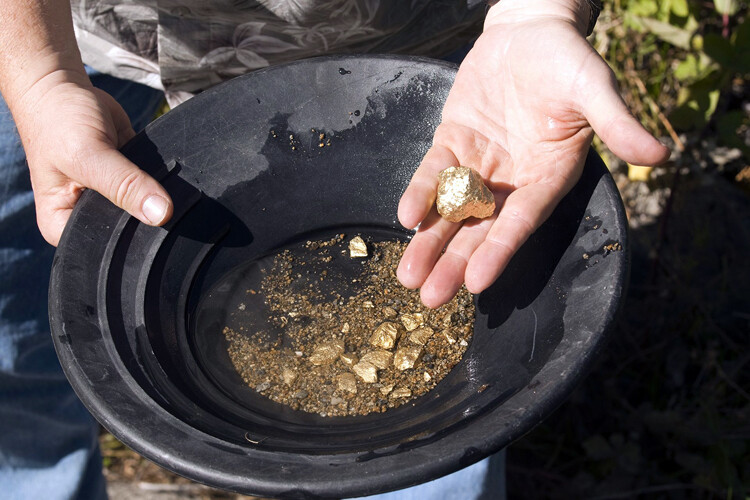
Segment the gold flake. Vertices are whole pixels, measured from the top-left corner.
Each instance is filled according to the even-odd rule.
[[[456,340],[449,332],[444,332],[443,334],[447,342],[452,345],[453,344],[457,341]]]
[[[345,333],[343,334],[349,333],[350,329],[350,326],[348,322],[345,322],[341,329],[341,333]]]
[[[451,222],[458,222],[469,217],[485,218],[490,216],[494,213],[495,207],[494,197],[483,181],[479,173],[475,170],[468,167],[454,166],[441,171],[438,176],[437,210],[442,217]]]
[[[426,371],[425,371],[423,375],[424,380],[425,382],[429,382],[432,378],[430,374]]]

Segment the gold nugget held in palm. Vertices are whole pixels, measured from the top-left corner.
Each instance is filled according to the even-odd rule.
[[[493,215],[495,208],[495,203],[493,195],[485,185],[479,173],[475,170],[468,167],[454,166],[441,171],[438,175],[437,211],[445,219],[451,222],[458,222],[470,217],[485,218]]]

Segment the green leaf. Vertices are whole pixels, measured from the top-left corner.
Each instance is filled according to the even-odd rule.
[[[647,17],[654,16],[659,11],[659,7],[657,3],[652,0],[630,0],[628,3],[627,12],[631,13],[636,16],[640,16]]]
[[[694,32],[679,28],[670,24],[645,17],[633,16],[635,22],[644,28],[644,30],[652,33],[662,40],[667,42],[675,46],[686,50],[690,50],[690,42]]]
[[[707,76],[713,71],[717,69],[717,65],[709,58],[703,54],[698,57],[692,54],[688,54],[685,59],[678,64],[674,71],[674,75],[679,81],[688,83],[697,81]]]
[[[714,4],[717,12],[723,15],[733,15],[737,12],[739,8],[739,4],[738,0],[714,0]]]
[[[687,17],[689,13],[689,8],[687,0],[671,0],[671,10],[674,15],[680,17]]]
[[[720,96],[720,92],[719,88],[709,92],[709,106],[703,110],[706,122],[710,120],[711,116],[713,115],[716,110]]]
[[[687,87],[682,88],[679,93],[677,102],[678,107],[670,113],[670,120],[675,127],[681,130],[699,129],[705,127],[716,109],[720,95],[720,91],[717,87],[716,71],[707,77]]]

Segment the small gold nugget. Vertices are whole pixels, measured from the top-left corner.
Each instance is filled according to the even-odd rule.
[[[367,257],[368,253],[367,246],[363,239],[359,235],[350,240],[349,245],[350,258],[360,258]]]
[[[398,348],[394,356],[394,364],[397,369],[401,371],[412,368],[414,367],[422,353],[422,347],[417,345],[405,345]]]
[[[286,366],[282,368],[282,378],[283,382],[287,385],[291,385],[294,383],[298,376],[296,369]]]
[[[356,393],[357,391],[356,380],[354,375],[350,373],[344,373],[338,376],[338,386],[339,390],[346,391],[352,393]]]
[[[390,364],[394,354],[388,351],[380,350],[376,350],[368,353],[362,356],[361,360],[369,363],[381,370],[386,369]]]
[[[309,359],[311,363],[317,366],[332,364],[340,355],[344,353],[344,342],[340,339],[334,339],[332,340],[318,345],[314,350]]]
[[[375,347],[387,350],[392,350],[395,346],[397,341],[401,334],[400,325],[393,322],[385,321],[377,327],[369,339],[369,343]]]
[[[432,336],[434,332],[433,328],[427,327],[421,327],[411,332],[409,337],[409,341],[415,344],[424,346],[427,342]]]
[[[347,367],[351,367],[359,361],[357,356],[353,353],[344,353],[340,355],[341,362],[342,361]]]
[[[377,367],[368,362],[364,361],[360,361],[352,367],[352,371],[366,383],[373,383],[377,382]]]
[[[496,208],[494,198],[489,189],[485,186],[481,177],[477,171],[468,167],[454,166],[441,171],[438,176],[437,210],[442,217],[451,222],[458,222],[469,217],[484,218],[491,216]]]
[[[380,389],[381,395],[382,393],[385,397],[386,396],[392,391],[394,387],[393,383],[389,384],[387,384],[383,385]]]
[[[406,398],[411,397],[411,393],[412,394],[410,389],[405,387],[400,387],[395,389],[390,393],[390,397],[395,399],[396,398]]]
[[[423,314],[419,313],[412,314],[403,314],[400,319],[406,330],[410,332],[414,330],[423,325],[424,321]]]

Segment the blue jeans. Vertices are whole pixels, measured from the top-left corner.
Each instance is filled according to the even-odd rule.
[[[429,482],[401,490],[383,494],[365,497],[360,500],[504,500],[506,496],[505,473],[505,449],[475,464],[454,473]]]
[[[4,101],[0,98],[0,481],[3,499],[90,499],[107,498],[97,440],[98,425],[82,405],[65,378],[54,351],[47,318],[47,288],[54,249],[44,241],[37,230],[33,197],[24,153],[11,116]],[[504,452],[448,476],[411,488],[366,498],[381,500],[439,500],[503,499],[505,489]],[[125,108],[136,132],[146,126],[161,101],[162,93],[144,86],[90,71],[92,82],[112,95]]]
[[[98,445],[98,425],[80,402],[63,374],[52,344],[47,317],[47,290],[54,249],[43,240],[36,226],[34,203],[25,156],[12,118],[4,101],[0,97],[0,489],[2,498],[10,500],[45,499],[87,499],[107,498]],[[90,71],[91,82],[113,95],[127,111],[136,131],[146,126],[161,101],[162,92]]]

